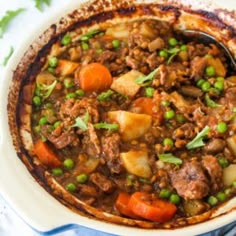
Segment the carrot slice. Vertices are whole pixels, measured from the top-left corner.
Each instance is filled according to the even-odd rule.
[[[150,98],[145,97],[141,97],[137,99],[133,102],[132,107],[132,108],[137,109],[138,114],[139,113],[142,113],[150,115],[153,115],[153,108],[154,104],[152,99]]]
[[[86,91],[95,92],[102,91],[107,89],[111,87],[112,82],[112,78],[111,74],[107,68],[103,65],[99,63],[93,63],[83,66],[79,72],[75,74],[75,84],[79,85],[82,90]]]
[[[169,202],[153,197],[153,195],[147,193],[139,192],[134,192],[136,193],[132,194],[128,204],[128,208],[135,214],[145,219],[156,222],[165,222],[171,219],[174,215],[177,209],[175,205]]]
[[[46,143],[41,140],[38,140],[34,145],[34,151],[40,161],[45,165],[49,167],[57,167],[61,165],[61,161],[59,159]]]
[[[120,192],[116,200],[115,205],[116,209],[122,214],[129,217],[133,218],[137,218],[137,216],[128,208],[128,204],[130,199],[130,195],[126,194],[128,193]]]

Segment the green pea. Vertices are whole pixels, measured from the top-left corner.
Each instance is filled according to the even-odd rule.
[[[72,88],[74,85],[74,81],[73,83],[72,79],[68,78],[65,78],[63,84],[64,82],[64,86],[68,89],[68,88]]]
[[[220,91],[223,91],[224,89],[224,82],[218,81],[217,80],[214,84],[214,87]]]
[[[171,194],[170,190],[166,189],[162,189],[159,194],[160,199],[161,198],[165,198],[168,199],[169,198]]]
[[[168,54],[165,50],[161,50],[160,52],[159,50],[159,56],[165,58],[169,57],[168,56]]]
[[[187,46],[185,45],[181,45],[180,50],[183,51],[187,51]]]
[[[55,57],[50,57],[48,61],[49,66],[52,68],[53,68],[57,67],[58,63],[58,59]]]
[[[232,185],[235,189],[236,187],[236,181],[233,181]]]
[[[48,122],[46,117],[41,117],[39,121],[39,125],[43,125],[48,123],[46,122]]]
[[[169,146],[173,147],[174,143],[172,139],[168,138],[165,138],[163,142],[164,147],[165,146]]]
[[[85,42],[82,42],[81,45],[82,49],[85,51],[89,49],[89,44]]]
[[[68,35],[63,36],[62,41],[61,39],[61,44],[65,46],[71,43],[72,40],[70,35],[66,34]]]
[[[39,125],[37,126],[36,126],[33,128],[35,133],[39,133],[41,129],[40,125]]]
[[[178,205],[180,203],[181,199],[179,195],[177,194],[171,194],[169,199],[171,203],[174,203],[172,204]]]
[[[216,80],[218,82],[224,82],[225,78],[223,77],[217,77]]]
[[[56,121],[53,125],[54,128],[58,128],[60,126],[61,122],[62,121]]]
[[[211,89],[211,84],[207,81],[205,81],[201,86],[202,91],[205,92],[209,91],[210,87]]]
[[[84,96],[85,94],[85,92],[81,89],[79,89],[75,91],[76,95],[80,97]]]
[[[74,166],[74,161],[72,159],[68,158],[69,159],[64,160],[63,164],[64,166],[67,170],[71,170]]]
[[[61,176],[63,174],[63,170],[60,168],[56,168],[52,169],[52,174],[55,176]]]
[[[208,77],[211,77],[215,76],[216,72],[215,73],[215,68],[212,66],[208,66],[207,68],[206,66],[205,73]]]
[[[164,101],[161,101],[161,105],[164,106],[170,106],[171,102],[170,104],[170,101],[166,100],[162,100]]]
[[[81,184],[85,183],[88,179],[88,178],[87,174],[83,174],[85,173],[78,175],[76,178],[77,182]]]
[[[196,82],[197,87],[201,88],[201,86],[202,86],[205,81],[206,83],[206,80],[202,79],[197,80],[197,84]]]
[[[225,195],[228,197],[232,194],[232,189],[228,188],[224,190]]]
[[[76,185],[73,183],[69,183],[66,185],[66,189],[70,192],[75,192],[76,188]]]
[[[226,123],[224,122],[219,122],[217,125],[217,131],[220,133],[225,133],[226,132],[228,128]]]
[[[96,53],[100,55],[101,54],[103,53],[103,49],[98,49],[97,48]]]
[[[155,89],[151,87],[147,87],[146,89],[145,87],[145,95],[148,97],[153,97],[153,96]]]
[[[135,179],[136,178],[132,175],[128,175],[126,178],[126,185],[128,186],[132,186]]]
[[[216,198],[220,201],[222,202],[226,200],[226,196],[224,192],[219,192],[218,194],[217,192]]]
[[[181,114],[177,114],[176,116],[176,120],[180,123],[184,123],[186,120],[186,118]]]
[[[219,157],[218,160],[219,165],[220,164],[222,168],[225,168],[229,166],[229,162],[226,158],[222,157]]]
[[[235,106],[232,110],[233,113],[236,113],[236,108]]]
[[[165,119],[169,120],[173,118],[174,118],[175,114],[175,112],[173,110],[169,110],[165,112],[164,115]]]
[[[41,104],[41,98],[38,96],[34,96],[33,98],[33,102],[35,106],[40,106]]]
[[[176,46],[178,43],[178,41],[174,38],[170,38],[168,42],[170,46]]]
[[[66,99],[76,98],[77,97],[76,93],[69,93],[66,95]]]
[[[210,196],[207,201],[209,205],[214,206],[218,203],[218,199],[216,197],[212,196]]]
[[[50,67],[46,70],[50,73],[52,74],[56,73],[55,72],[54,68]]]
[[[112,44],[115,49],[118,49],[120,46],[120,41],[117,39],[116,39],[112,41]]]

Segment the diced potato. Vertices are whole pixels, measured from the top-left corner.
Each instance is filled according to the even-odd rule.
[[[123,111],[110,111],[112,112],[108,112],[108,115],[109,119],[119,124],[120,127],[119,130],[121,134],[124,141],[130,141],[134,139],[136,139],[144,135],[148,130],[151,126],[152,121],[152,117],[149,115],[143,114],[139,114]]]
[[[48,72],[41,72],[41,73],[37,75],[36,79],[36,83],[38,84],[42,84],[49,85],[53,83],[56,79],[57,78],[50,73]]]
[[[208,67],[209,66],[213,66],[215,69],[217,77],[218,76],[220,76],[225,77],[226,73],[226,70],[223,64],[219,58],[214,58],[211,57],[207,58]]]
[[[148,162],[148,156],[147,151],[128,151],[130,152],[122,153],[121,152],[120,156],[125,168],[126,168],[129,173],[136,175],[140,177],[146,178],[150,178],[152,174],[151,169]]]
[[[73,74],[78,67],[79,67],[79,63],[74,62],[66,60],[59,60],[58,65],[56,68],[56,73],[60,74],[62,76],[67,76]]]
[[[224,168],[223,173],[223,182],[225,186],[230,186],[235,180],[236,182],[236,164],[232,164],[230,165],[226,168]]]
[[[77,175],[81,174],[83,173],[88,174],[94,171],[98,167],[99,163],[99,159],[97,158],[87,157],[86,155],[82,154],[80,154],[78,158],[79,160],[79,161],[74,170],[74,174]]]
[[[156,35],[153,29],[147,22],[143,22],[140,27],[139,32],[140,34],[151,39],[153,39],[157,36]]]
[[[118,24],[116,25],[111,27],[107,29],[105,34],[112,37],[117,38],[128,38],[129,34],[129,29],[126,24]]]
[[[234,135],[232,136],[228,138],[227,138],[226,142],[227,140],[227,144],[229,148],[233,153],[236,158],[236,135]]]
[[[132,70],[127,73],[114,80],[111,86],[111,88],[117,92],[130,97],[134,97],[139,90],[141,86],[136,83],[135,80],[136,79],[141,76],[143,76],[145,75],[140,72],[135,70]]]

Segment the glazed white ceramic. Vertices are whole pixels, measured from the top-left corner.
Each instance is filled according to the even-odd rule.
[[[7,104],[8,90],[11,83],[13,72],[23,55],[28,48],[32,41],[45,31],[51,24],[58,21],[64,15],[79,7],[81,1],[73,2],[68,4],[68,8],[60,10],[56,14],[46,18],[26,39],[10,60],[2,78],[0,82],[0,132],[1,136],[0,145],[0,192],[9,204],[20,217],[35,230],[42,232],[48,232],[57,229],[60,231],[80,225],[106,232],[121,235],[150,236],[169,236],[174,234],[176,236],[186,236],[200,234],[214,230],[235,221],[236,217],[236,209],[232,212],[209,221],[195,225],[173,230],[148,230],[116,225],[95,220],[80,216],[64,206],[48,193],[37,183],[17,156],[13,147],[8,125],[7,108]],[[236,0],[213,1],[223,8],[236,9]],[[230,208],[236,205],[236,198],[226,205]],[[196,0],[193,4],[198,4]]]

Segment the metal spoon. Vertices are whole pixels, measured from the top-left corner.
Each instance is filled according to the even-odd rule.
[[[234,71],[236,71],[236,62],[232,54],[226,46],[222,43],[218,41],[212,36],[204,32],[193,30],[184,30],[179,33],[182,35],[183,35],[184,39],[190,39],[194,41],[196,41],[200,43],[207,44],[213,43],[217,45],[224,53],[227,59],[230,63],[231,69]]]

